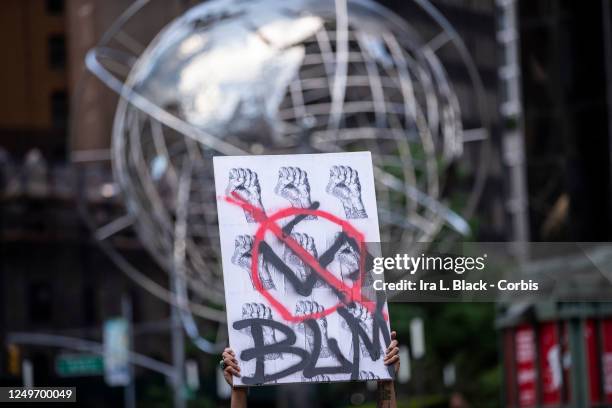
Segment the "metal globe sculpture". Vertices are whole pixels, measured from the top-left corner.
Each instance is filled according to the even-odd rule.
[[[217,305],[223,304],[216,207],[211,157],[217,155],[333,152],[367,150],[373,154],[382,240],[397,243],[405,251],[432,240],[445,228],[466,234],[469,230],[465,221],[442,204],[444,181],[449,165],[462,154],[464,143],[460,104],[432,42],[425,42],[414,28],[387,9],[369,0],[251,0],[213,0],[193,7],[161,30],[141,54],[134,59],[100,46],[88,53],[88,68],[120,94],[113,130],[112,163],[128,209],[143,244],[168,272],[180,275],[183,286],[176,289]],[[424,0],[413,3],[437,22],[445,41],[457,47],[472,76],[475,71],[462,43],[450,25]],[[126,78],[119,81],[106,66],[115,58],[131,68]],[[118,26],[127,22],[137,10],[136,6]],[[481,85],[476,75],[473,79],[477,87]]]

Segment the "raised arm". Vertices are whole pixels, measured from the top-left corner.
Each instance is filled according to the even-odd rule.
[[[221,366],[223,367],[223,372],[226,382],[232,387],[231,398],[231,408],[247,408],[247,387],[233,387],[233,376],[240,377],[240,368],[234,352],[231,348],[226,348],[222,354]]]
[[[378,383],[377,404],[377,408],[396,408],[397,406],[394,386],[394,382],[391,380],[380,380]],[[397,334],[394,330],[391,334],[392,341],[386,350],[384,361],[385,365],[394,365],[395,374],[398,373],[400,365],[398,341],[396,340]]]

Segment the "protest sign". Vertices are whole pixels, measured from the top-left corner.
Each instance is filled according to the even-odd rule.
[[[230,346],[235,351],[242,370],[242,376],[233,380],[237,385],[389,379],[393,370],[383,365],[384,351],[390,340],[387,306],[383,293],[371,290],[371,258],[364,243],[380,241],[371,157],[369,152],[345,153],[260,156],[227,156],[214,158],[214,168]]]

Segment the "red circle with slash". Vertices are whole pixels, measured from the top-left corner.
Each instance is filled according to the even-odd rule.
[[[250,212],[260,225],[254,236],[251,269],[252,278],[256,289],[285,320],[293,322],[301,322],[308,319],[317,319],[330,314],[347,303],[340,301],[335,305],[319,312],[297,316],[293,314],[263,286],[258,273],[259,244],[263,241],[267,232],[271,232],[286,245],[328,285],[343,293],[349,294],[348,299],[352,302],[362,303],[371,313],[375,312],[374,302],[361,296],[361,284],[365,264],[364,235],[348,222],[332,214],[322,210],[306,209],[290,207],[278,211],[268,217],[259,209],[239,198],[226,197],[226,201],[237,205]],[[320,217],[340,226],[345,234],[356,241],[361,249],[359,263],[359,277],[351,286],[347,285],[325,268],[320,265],[319,261],[289,235],[283,233],[282,229],[276,222],[282,219],[301,215]]]

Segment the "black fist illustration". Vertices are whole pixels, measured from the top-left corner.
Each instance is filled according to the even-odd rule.
[[[249,235],[238,235],[235,240],[235,249],[231,259],[231,262],[246,271],[251,278],[251,282],[255,290],[255,284],[252,279],[251,269],[252,265],[252,261],[253,237]],[[271,289],[275,287],[268,265],[260,258],[257,270],[258,270],[260,279],[262,284],[265,289]]]
[[[361,196],[361,185],[359,179],[358,172],[349,166],[333,166],[330,171],[330,178],[326,190],[327,192],[340,200],[344,208],[346,218],[351,219],[367,218],[367,214],[364,207]]]
[[[263,212],[263,205],[261,201],[261,190],[258,179],[257,173],[247,168],[231,168],[229,175],[229,182],[225,193],[230,197],[234,197],[235,194],[252,206]],[[256,219],[250,211],[244,211],[247,222],[252,223],[256,222]]]
[[[245,303],[242,308],[242,319],[250,319],[255,318],[273,320],[270,307],[267,306],[261,303]],[[275,330],[268,326],[263,326],[263,330],[264,344],[267,345],[276,344],[276,339]],[[265,356],[265,360],[275,360],[281,358],[281,353],[272,353]],[[250,335],[250,329],[243,329],[246,334]]]
[[[335,254],[334,258],[340,265],[342,279],[355,281],[359,278],[360,258],[360,254],[348,240],[345,240]],[[337,240],[341,233],[336,234],[336,238]]]
[[[303,381],[316,382],[327,382],[331,381],[331,380],[330,376],[324,374],[320,374],[309,378],[303,376]]]
[[[347,309],[348,311],[363,329],[368,333],[372,331],[373,321],[373,317],[371,313],[366,306],[361,303],[352,303]],[[364,343],[360,342],[361,355],[364,357],[370,355],[370,352]],[[340,325],[345,329],[351,331],[351,328],[344,319]],[[381,346],[380,355],[384,355],[384,351]]]
[[[310,187],[308,180],[307,173],[303,170],[297,167],[283,167],[279,170],[278,181],[274,192],[289,201],[294,208],[308,208],[311,206]],[[315,216],[308,216],[304,219],[315,219]]]
[[[295,254],[293,250],[287,246],[285,246],[283,257],[284,262],[293,269],[303,282],[304,282],[313,271],[311,267],[306,264],[299,256]],[[315,258],[318,256],[316,246],[312,237],[304,233],[292,233],[291,236],[295,241],[311,255]],[[322,280],[317,280],[314,287],[320,287],[324,284]]]
[[[321,317],[315,320],[319,328],[321,335],[321,349],[319,357],[322,358],[329,358],[331,355],[328,345],[328,340],[327,321],[325,317]],[[310,314],[319,313],[323,311],[323,306],[319,305],[316,301],[311,301],[307,300],[305,301],[298,301],[296,305],[295,314],[299,316],[312,315]],[[298,331],[305,332],[305,335],[309,351],[312,352],[314,345],[314,332],[305,323],[299,323],[297,327]]]
[[[364,380],[378,380],[381,378],[372,372],[371,371],[361,370],[359,374],[359,379]]]

